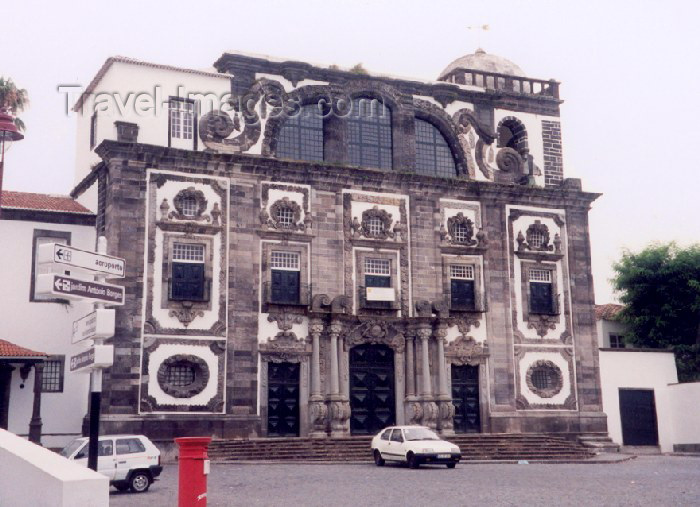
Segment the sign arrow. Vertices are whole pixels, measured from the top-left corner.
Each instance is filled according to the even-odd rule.
[[[60,259],[62,259],[64,254],[64,251],[61,249],[57,249],[55,255]]]
[[[54,286],[56,290],[60,291],[62,286],[62,279],[58,277],[56,277],[54,282]]]

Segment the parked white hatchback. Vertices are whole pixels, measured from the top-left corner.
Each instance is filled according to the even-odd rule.
[[[383,466],[388,461],[406,462],[412,468],[417,468],[422,464],[444,464],[449,468],[454,468],[461,458],[461,451],[457,445],[441,439],[435,432],[424,426],[393,426],[384,429],[372,439],[371,446],[376,466]]]
[[[160,451],[148,438],[142,435],[105,435],[98,438],[98,472],[110,478],[110,484],[120,491],[130,490],[138,493],[147,491],[152,483],[162,473],[162,467],[160,463]],[[87,467],[88,453],[88,438],[82,437],[74,440],[61,451],[61,455]]]

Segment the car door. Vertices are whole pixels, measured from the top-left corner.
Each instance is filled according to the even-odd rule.
[[[100,439],[98,442],[98,472],[108,477],[110,480],[114,480],[115,468],[115,461],[113,451],[114,445],[112,439]],[[77,463],[87,468],[88,464],[89,442],[86,442],[82,448],[74,455],[73,460]]]
[[[387,452],[386,450],[387,458],[384,459],[397,460],[403,460],[405,457],[405,453],[403,449],[404,440],[403,435],[401,429],[396,428],[392,430],[390,440],[387,444]]]
[[[125,480],[130,470],[145,467],[145,447],[138,438],[129,437],[117,438],[115,442],[115,459],[116,463],[115,476],[115,480]]]
[[[386,429],[381,433],[380,437],[377,441],[377,449],[382,455],[388,451],[388,443],[389,445],[392,429]]]

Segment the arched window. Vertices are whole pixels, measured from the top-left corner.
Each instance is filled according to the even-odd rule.
[[[288,117],[280,130],[276,152],[277,157],[297,160],[318,161],[323,161],[323,119],[316,104],[302,106],[297,114]]]
[[[450,148],[441,132],[432,124],[423,120],[415,119],[416,163],[416,172],[425,175],[443,177],[456,177],[456,167],[454,157]]]
[[[516,150],[522,155],[526,154],[529,150],[527,132],[523,123],[515,117],[510,116],[502,119],[497,128],[497,147],[502,148],[510,148]]]
[[[347,118],[349,160],[351,164],[366,167],[392,169],[392,133],[391,110],[378,99],[362,98],[353,99],[351,114]]]

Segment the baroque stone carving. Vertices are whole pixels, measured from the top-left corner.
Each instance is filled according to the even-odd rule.
[[[504,148],[500,148],[496,157],[496,165],[501,171],[510,173],[518,176],[522,175],[524,167],[524,162],[520,154],[515,149],[505,147]]]
[[[185,302],[181,302],[180,308],[174,309],[169,310],[168,314],[170,317],[174,317],[178,319],[182,325],[186,328],[189,326],[196,317],[204,317],[204,311],[198,308],[194,308],[191,302],[183,301]]]
[[[471,336],[461,336],[446,346],[445,354],[452,363],[466,365],[477,365],[483,362],[488,355],[488,348],[485,344],[476,342]]]
[[[519,232],[517,240],[519,252],[525,249],[535,251],[551,252],[555,247],[550,243],[550,235],[548,227],[539,220],[535,220],[527,229],[524,239],[521,231]]]
[[[169,357],[164,360],[159,367],[157,373],[157,381],[162,390],[167,394],[176,398],[190,398],[203,391],[209,382],[210,372],[207,363],[200,357],[193,355],[178,354]],[[192,382],[186,385],[177,385],[169,381],[169,370],[174,367],[191,368],[193,375]]]
[[[461,245],[472,246],[476,245],[478,243],[473,239],[474,231],[473,222],[461,212],[460,212],[455,215],[448,218],[447,222],[448,226],[448,235],[447,240],[449,243]],[[460,234],[457,234],[459,228]]]
[[[432,306],[430,302],[426,300],[420,300],[415,303],[416,316],[421,317],[432,317]]]
[[[407,404],[407,424],[416,425],[421,424],[423,417],[423,409],[422,404],[418,401],[412,401]]]
[[[296,323],[298,325],[303,323],[304,319],[302,315],[293,313],[284,310],[282,311],[268,314],[267,318],[268,322],[276,322],[278,327],[281,331],[276,335],[275,340],[282,338],[292,337],[296,338],[295,334],[290,331]]]
[[[207,206],[207,202],[203,192],[192,187],[187,187],[189,188],[180,191],[173,200],[173,205],[176,211],[171,211],[168,215],[169,219],[203,221],[210,222],[212,218],[208,215],[204,215]],[[194,215],[185,214],[184,209],[184,202],[189,199],[194,200],[196,207]],[[161,211],[163,210],[163,206],[161,203]]]
[[[346,351],[356,345],[368,343],[377,344],[383,344],[388,346],[398,353],[403,352],[405,348],[405,339],[403,334],[401,333],[391,324],[381,320],[370,320],[360,324],[348,333],[345,342]]]
[[[263,210],[260,214],[262,222],[266,216],[266,220],[263,224],[275,229],[290,231],[304,231],[306,227],[305,221],[301,223],[301,208],[298,203],[285,197],[276,201],[271,205],[269,215]],[[280,215],[289,212],[292,217],[291,221],[287,222],[280,221]]]
[[[538,336],[542,338],[551,330],[554,330],[559,321],[559,315],[531,314],[528,315],[527,328],[536,330]]]
[[[375,205],[372,209],[365,210],[362,214],[362,219],[358,226],[357,216],[352,223],[353,232],[355,235],[373,239],[386,239],[393,238],[395,234],[391,227],[393,222],[391,214]]]
[[[551,361],[547,360],[537,360],[528,369],[526,373],[526,382],[528,389],[542,398],[551,398],[560,392],[563,387],[563,376],[560,368]],[[539,369],[543,371],[551,385],[544,388],[536,386],[533,381],[533,377]]]
[[[438,413],[439,415],[438,426],[442,433],[449,433],[453,432],[454,428],[454,424],[455,406],[451,401],[447,400],[442,400],[438,402]]]
[[[423,405],[423,410],[422,425],[426,426],[431,429],[436,430],[439,414],[439,410],[437,404],[433,401],[425,401],[421,404]]]

